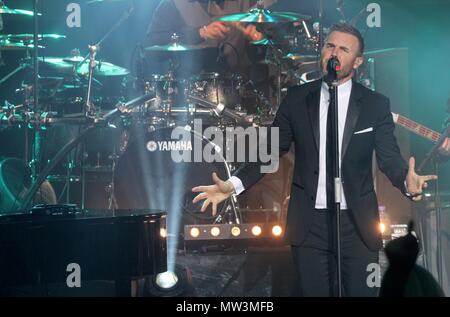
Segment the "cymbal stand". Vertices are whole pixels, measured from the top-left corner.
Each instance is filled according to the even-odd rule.
[[[88,84],[85,107],[85,116],[87,120],[90,119],[98,120],[98,113],[96,113],[95,105],[91,101],[92,83],[95,79],[93,78],[95,67],[97,67],[96,55],[104,41],[121,25],[129,18],[134,10],[134,1],[132,1],[129,8],[122,16],[112,27],[97,43],[93,45],[89,45],[89,54],[86,55],[83,60],[76,65],[74,69],[74,73],[76,74],[78,70],[85,62],[89,57],[89,65]],[[85,208],[86,186],[86,179],[85,158],[85,143],[83,141],[82,146],[81,178],[81,208],[84,209]]]
[[[129,18],[131,14],[134,10],[134,1],[132,1],[129,8],[122,16],[112,27],[96,44],[92,45],[92,46],[96,47],[97,50],[99,50],[104,41],[123,23]],[[88,53],[84,58],[84,59],[77,64],[75,68],[75,72],[76,71],[85,63],[88,58],[90,58],[91,53]]]
[[[1,13],[0,15],[0,31],[4,30],[3,29],[3,18]],[[0,50],[0,67],[5,65],[1,52]],[[0,1],[0,6],[3,6],[4,5],[3,1]],[[1,85],[1,80],[0,83]]]
[[[111,156],[110,157],[112,161],[112,169],[111,182],[108,187],[109,196],[108,201],[108,209],[112,210],[113,211],[118,208],[118,206],[115,195],[115,170],[117,162],[119,158],[119,156],[116,151],[116,146],[114,146],[113,152]]]
[[[321,50],[324,44],[324,29],[323,25],[324,21],[323,15],[324,9],[324,4],[323,0],[319,0],[319,48],[317,54],[317,58],[318,62],[320,60]]]
[[[26,138],[25,142],[28,146],[28,130],[30,115],[37,116],[39,112],[39,76],[38,53],[39,44],[38,43],[38,0],[34,0],[33,3],[33,43],[34,47],[33,56],[33,69],[34,71],[33,76],[34,80],[33,85],[33,96],[32,100],[33,108],[30,113],[31,108],[27,101],[28,107],[26,104],[26,120],[24,130]],[[40,170],[41,130],[40,124],[35,123],[33,126],[33,140],[31,146],[31,157],[28,162],[28,147],[25,155],[29,167],[31,170],[31,179],[32,183],[36,182]],[[27,95],[26,99],[29,99]]]
[[[91,97],[92,83],[93,78],[94,70],[97,65],[97,61],[95,59],[97,53],[98,47],[95,45],[89,45],[90,56],[89,59],[89,66],[88,83],[86,100],[85,105],[85,110],[84,108],[86,119],[87,117],[95,115],[95,110],[96,110],[94,105],[91,101]]]
[[[281,103],[281,71],[283,52],[280,48],[276,47],[273,41],[269,35],[268,36],[268,49],[266,53],[266,61],[275,65],[277,73],[276,78],[276,105],[275,109],[270,109],[275,112]]]
[[[95,106],[91,101],[92,82],[93,80],[94,70],[97,65],[97,61],[95,60],[98,49],[98,45],[89,45],[89,64],[88,83],[86,99],[85,106],[84,110],[86,119],[95,118],[96,112]],[[81,145],[82,149],[81,170],[81,209],[85,209],[86,187],[86,179],[85,160],[87,157],[86,149],[86,145],[84,140]]]

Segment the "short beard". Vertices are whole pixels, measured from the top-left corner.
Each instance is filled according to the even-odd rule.
[[[353,69],[350,70],[344,74],[342,74],[338,73],[337,76],[338,81],[345,78],[349,76],[353,73]]]

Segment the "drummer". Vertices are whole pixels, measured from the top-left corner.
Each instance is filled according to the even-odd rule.
[[[179,0],[162,0],[154,12],[152,21],[147,32],[146,45],[158,45],[169,44],[172,33],[177,33],[180,37],[180,42],[186,44],[197,44],[220,48],[213,61],[218,72],[227,72],[240,73],[245,79],[250,74],[250,61],[248,57],[246,48],[249,42],[261,40],[264,36],[251,24],[242,25],[238,22],[229,22],[215,21],[216,18],[241,12],[246,12],[257,4],[257,0],[199,0],[195,1]],[[277,0],[265,0],[266,9]]]

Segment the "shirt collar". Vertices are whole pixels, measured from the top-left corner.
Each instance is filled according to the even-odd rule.
[[[351,79],[342,84],[338,85],[340,94],[350,94],[352,88],[352,84],[353,80]],[[322,89],[326,91],[327,93],[329,90],[329,88],[326,82],[324,81],[322,81]]]

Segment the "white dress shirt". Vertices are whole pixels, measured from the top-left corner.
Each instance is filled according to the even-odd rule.
[[[319,155],[319,172],[318,185],[315,206],[316,209],[327,209],[326,176],[326,135],[327,119],[329,104],[329,95],[328,86],[324,81],[321,88],[320,100],[319,121],[320,138]],[[352,85],[352,80],[348,80],[348,81],[338,86],[338,112],[339,134],[339,165],[341,168],[342,147],[342,143],[348,107]],[[347,205],[343,189],[341,189],[342,196],[341,197],[341,209],[347,209]]]
[[[320,146],[319,147],[319,172],[318,185],[315,206],[316,209],[323,209],[327,208],[326,177],[326,134],[327,118],[329,103],[329,95],[328,86],[324,81],[322,84],[320,96],[319,123]],[[338,111],[339,133],[339,166],[341,166],[341,158],[342,142],[346,119],[349,102],[352,86],[352,80],[348,80],[348,81],[338,86]],[[232,176],[229,180],[233,185],[235,189],[235,193],[239,194],[245,190],[241,180],[237,176]],[[344,192],[341,190],[342,195],[341,200],[341,209],[347,209],[347,205]]]

